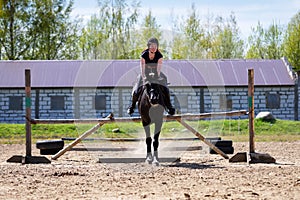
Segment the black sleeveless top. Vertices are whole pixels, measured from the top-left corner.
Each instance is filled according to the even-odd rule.
[[[159,59],[162,58],[163,58],[163,56],[160,52],[160,51],[157,50],[155,53],[155,55],[153,59],[151,60],[149,57],[149,49],[147,49],[142,52],[141,57],[145,59],[145,73],[146,75],[151,72],[157,73],[157,64]]]

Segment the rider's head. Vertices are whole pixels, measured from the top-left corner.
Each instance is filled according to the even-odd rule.
[[[157,39],[153,37],[154,38],[150,38],[147,43],[148,49],[152,52],[156,52],[158,48],[159,44]]]

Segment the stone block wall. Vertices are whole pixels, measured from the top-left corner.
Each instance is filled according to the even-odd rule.
[[[23,99],[23,102],[25,102],[25,92],[23,88],[23,90],[17,89],[3,89],[1,90],[0,91],[0,123],[22,123],[24,122],[25,110],[25,103],[22,104],[22,110],[10,110],[9,107],[9,98],[13,96],[19,97]]]
[[[32,118],[47,119],[67,119],[76,118],[80,119],[91,118],[99,118],[106,117],[110,112],[114,113],[116,117],[128,117],[126,110],[130,104],[131,96],[131,88],[52,88],[48,89],[32,89]],[[237,110],[248,110],[248,87],[214,87],[204,88],[182,87],[170,87],[172,104],[176,106],[177,113],[202,113],[226,111]],[[270,111],[276,118],[290,120],[294,120],[294,87],[289,86],[283,87],[255,87],[254,97],[255,101],[255,115],[262,111]],[[23,88],[21,89],[0,89],[0,123],[24,123],[25,109],[25,92]],[[9,110],[9,98],[12,96],[18,96],[23,98],[23,110]],[[63,96],[64,100],[64,108],[60,110],[55,110],[51,109],[51,96]],[[274,94],[280,97],[280,104],[278,108],[267,108],[267,94]],[[100,110],[95,109],[95,95],[100,95],[105,97],[105,109]],[[231,107],[227,107],[221,106],[221,96],[229,98]],[[138,112],[136,108],[134,116],[138,116]],[[247,118],[247,116],[241,116],[241,118]],[[299,97],[300,99],[300,90]]]
[[[39,104],[38,106],[36,102],[38,100],[36,99],[37,95],[35,94],[37,94],[36,90],[32,90],[34,91],[32,95],[32,113],[36,114],[31,116],[36,118],[43,119],[70,119],[74,118],[74,106],[73,102],[74,100],[73,89],[41,89],[40,88],[38,97],[39,99]],[[51,97],[53,97],[54,96],[59,96],[63,97],[64,101],[64,107],[63,109],[55,110],[51,109]],[[36,109],[37,109],[38,109],[38,113],[36,113]],[[38,108],[35,106],[36,104]]]
[[[112,95],[112,90],[103,88],[104,89],[94,89],[82,88],[77,90],[78,94],[78,105],[75,106],[78,111],[79,114],[77,114],[76,118],[82,119],[91,118],[101,118],[107,116],[107,114],[111,112]],[[105,109],[97,110],[95,108],[95,96],[97,95],[101,95],[105,96],[106,102],[106,104]]]
[[[248,110],[248,87],[211,87],[209,88],[203,88],[203,102],[201,102],[201,95],[200,88],[188,89],[190,88],[177,90],[175,87],[173,94],[179,95],[190,95],[188,98],[188,107],[180,110],[179,112],[184,113],[201,113],[201,104],[203,104],[204,110],[205,113],[212,112],[218,112],[236,110]],[[254,96],[254,103],[255,115],[262,111],[270,111],[276,118],[290,120],[294,120],[294,91],[293,87],[255,87]],[[267,108],[267,94],[277,94],[280,98],[280,104],[278,108]],[[220,96],[229,96],[232,103],[232,107],[221,107],[220,102]],[[247,118],[247,116],[243,116],[240,118]]]

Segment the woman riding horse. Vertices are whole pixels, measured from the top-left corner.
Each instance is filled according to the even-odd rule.
[[[158,49],[158,40],[155,38],[150,38],[147,44],[148,48],[142,52],[141,57],[140,63],[141,67],[141,75],[138,75],[137,82],[133,88],[132,95],[132,102],[130,107],[128,108],[127,113],[131,116],[134,111],[135,107],[141,92],[141,87],[143,83],[143,81],[147,79],[149,73],[153,72],[161,84],[164,95],[164,102],[166,111],[171,115],[174,115],[175,111],[171,103],[169,90],[167,86],[167,79],[166,75],[161,72],[163,57],[161,53]]]
[[[148,40],[148,49],[142,52],[141,59],[141,75],[138,76],[138,80],[132,91],[132,103],[127,112],[131,115],[134,111],[135,106],[137,101],[139,101],[139,112],[141,116],[142,122],[146,135],[147,153],[146,162],[150,164],[159,165],[158,159],[158,155],[159,137],[162,125],[163,119],[163,113],[165,108],[170,115],[172,115],[175,113],[175,109],[171,106],[169,90],[167,87],[167,77],[161,72],[162,64],[162,60],[163,56],[158,49],[158,41],[155,37]],[[152,155],[151,147],[152,143],[152,139],[150,133],[150,126],[151,122],[155,124],[155,128],[154,132],[153,141],[154,154]]]

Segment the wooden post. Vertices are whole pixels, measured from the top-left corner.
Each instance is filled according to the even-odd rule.
[[[26,114],[26,156],[31,156],[31,147],[32,143],[31,142],[31,122],[29,121],[31,118],[31,76],[30,71],[31,70],[27,69],[25,71],[25,96]]]
[[[252,69],[248,69],[248,106],[249,116],[249,145],[250,153],[254,153],[255,152],[254,137],[254,70]]]

